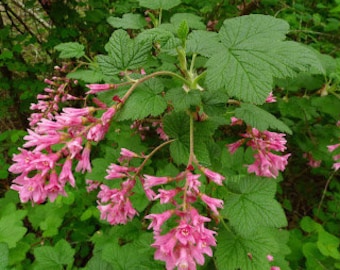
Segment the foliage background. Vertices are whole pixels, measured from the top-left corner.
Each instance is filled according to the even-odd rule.
[[[59,198],[55,204],[46,204],[34,207],[19,204],[17,194],[8,189],[13,178],[7,170],[11,163],[11,156],[23,142],[30,105],[44,87],[43,79],[52,75],[53,66],[62,64],[54,47],[63,42],[75,41],[84,44],[89,56],[105,52],[103,47],[114,29],[107,21],[110,16],[121,17],[127,13],[139,13],[144,16],[145,9],[140,8],[138,1],[90,1],[70,1],[48,0],[32,1],[1,0],[0,6],[0,147],[2,154],[0,158],[0,258],[9,256],[7,261],[0,260],[0,270],[2,265],[12,269],[64,269],[60,267],[95,269],[98,264],[104,269],[110,269],[112,263],[120,265],[119,269],[140,269],[141,264],[145,269],[161,267],[158,262],[152,262],[152,251],[149,247],[152,240],[151,233],[139,238],[134,232],[145,229],[146,224],[131,223],[124,227],[111,227],[99,221],[94,196],[87,194],[84,187],[80,187],[66,198]],[[289,152],[293,153],[277,192],[277,198],[284,208],[288,219],[289,238],[288,245],[291,251],[287,256],[291,269],[339,269],[340,207],[340,192],[339,173],[334,173],[331,168],[333,159],[325,146],[339,142],[339,131],[335,124],[339,120],[340,108],[339,94],[340,72],[340,1],[281,1],[277,0],[249,1],[201,1],[183,0],[182,4],[163,14],[165,22],[175,12],[190,12],[203,17],[206,25],[212,30],[219,29],[224,19],[249,14],[269,14],[286,20],[291,26],[289,38],[303,43],[326,55],[322,59],[327,69],[326,77],[305,73],[292,80],[278,80],[275,95],[279,97],[276,104],[267,104],[269,110],[287,124],[295,134],[288,137]],[[321,167],[311,168],[303,153],[310,153],[315,160],[322,160]],[[117,237],[123,247],[119,253],[107,242],[111,239],[114,243]],[[140,253],[134,261],[131,257],[137,247]],[[133,245],[122,245],[137,237]]]

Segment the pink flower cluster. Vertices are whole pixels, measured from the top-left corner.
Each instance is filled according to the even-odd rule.
[[[239,140],[234,143],[226,145],[231,153],[234,153],[240,146],[246,142],[246,145],[251,147],[255,152],[254,156],[255,160],[254,164],[248,165],[248,173],[254,173],[259,176],[263,176],[267,177],[276,178],[278,175],[279,171],[283,171],[288,163],[288,159],[291,154],[288,154],[281,156],[273,153],[270,151],[283,152],[286,150],[286,141],[284,133],[279,133],[267,131],[260,131],[255,128],[247,127],[246,133],[240,134],[243,138]],[[239,119],[232,117],[232,125],[237,125],[241,123]]]
[[[87,184],[87,191],[89,192],[99,187],[100,191],[97,196],[98,200],[98,206],[97,207],[101,214],[100,219],[108,221],[112,225],[121,224],[125,224],[135,216],[137,212],[133,207],[129,197],[133,194],[132,190],[136,184],[135,175],[137,169],[134,167],[128,167],[129,161],[133,158],[141,157],[128,149],[122,148],[120,154],[120,158],[118,159],[123,165],[111,163],[107,170],[107,175],[104,179],[110,180],[125,179],[121,184],[119,189],[115,188],[111,188],[107,185],[91,180],[86,180]]]
[[[39,100],[38,104],[32,104],[31,109],[38,110],[41,112],[32,113],[30,119],[30,125],[31,129],[28,129],[28,135],[23,138],[27,142],[22,146],[27,149],[19,149],[20,153],[13,156],[14,163],[9,169],[10,172],[20,175],[14,179],[11,188],[19,192],[19,195],[22,202],[33,201],[31,202],[41,204],[48,198],[52,201],[59,195],[67,196],[64,188],[67,182],[74,187],[75,181],[72,171],[73,161],[77,162],[75,170],[83,173],[87,171],[91,171],[90,154],[91,150],[91,142],[97,142],[103,139],[109,127],[111,120],[116,112],[115,107],[107,107],[102,104],[100,108],[90,107],[78,108],[68,107],[64,107],[60,113],[60,103],[75,100],[81,100],[84,98],[76,98],[68,93],[70,81],[64,78],[55,77],[51,80],[44,80],[50,86],[45,89],[46,95],[38,95]],[[95,117],[95,113],[100,110],[105,111],[99,118]]]
[[[333,160],[336,161],[333,165],[332,167],[333,167],[336,172],[340,167],[340,154],[337,154],[333,156]],[[329,152],[332,152],[339,148],[340,150],[340,143],[336,144],[327,146]]]
[[[201,182],[199,179],[202,174],[193,174],[190,170],[194,168],[188,168],[186,171],[182,172],[175,177],[160,177],[144,175],[143,184],[145,190],[152,190],[153,187],[175,181],[184,181],[183,187],[178,187],[167,190],[162,188],[158,189],[158,194],[153,193],[153,200],[159,199],[161,204],[167,203],[172,204],[174,208],[158,214],[149,214],[144,218],[153,220],[148,228],[153,228],[155,241],[151,246],[156,248],[155,259],[165,261],[167,270],[176,268],[181,269],[196,269],[196,264],[203,265],[205,260],[204,255],[212,256],[212,246],[216,246],[215,231],[210,230],[205,227],[204,223],[210,221],[211,219],[200,215],[197,210],[193,205],[199,199],[207,206],[213,216],[218,216],[218,208],[223,208],[223,201],[209,196],[200,191]],[[219,174],[201,166],[198,166],[205,176],[218,185],[222,185],[222,181],[226,178]],[[175,219],[178,225],[165,234],[162,234],[162,226],[168,219]]]

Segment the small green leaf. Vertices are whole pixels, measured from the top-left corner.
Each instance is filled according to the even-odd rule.
[[[192,90],[188,92],[184,91],[183,88],[179,87],[180,88],[173,88],[169,90],[166,94],[166,99],[170,101],[176,111],[184,111],[188,109],[192,106],[200,105],[199,104],[201,100],[200,94],[200,90]]]
[[[138,0],[140,5],[140,6],[155,10],[158,9],[168,10],[180,4],[182,2],[179,0]]]
[[[322,230],[322,226],[311,218],[312,217],[306,216],[302,218],[300,222],[301,229],[308,233],[315,232]]]
[[[276,184],[273,180],[252,176],[250,176],[241,178],[237,183],[227,182],[234,187],[238,184],[239,191],[236,191],[226,197],[225,203],[226,207],[221,211],[221,215],[228,219],[235,230],[241,235],[251,235],[258,229],[264,227],[279,228],[287,225],[287,221],[283,210],[281,206],[274,198],[276,190]]]
[[[88,270],[114,270],[115,268],[108,262],[102,259],[101,256],[95,255],[89,260],[89,261],[87,264],[85,269]]]
[[[85,55],[84,49],[86,48],[83,45],[76,42],[68,42],[66,43],[62,43],[54,47],[57,51],[60,51],[60,53],[59,57],[62,58],[79,58]]]
[[[270,128],[279,130],[280,131],[285,132],[289,134],[293,134],[291,130],[288,126],[278,119],[273,115],[257,106],[252,104],[242,103],[240,107],[235,110],[235,116],[241,119],[249,125],[258,129],[262,131],[266,130]]]
[[[107,22],[112,26],[116,28],[131,29],[140,29],[144,28],[147,24],[145,19],[142,15],[138,14],[126,13],[128,14],[124,14],[122,18],[114,17],[111,16],[107,18]]]
[[[165,99],[159,94],[163,91],[164,87],[161,81],[155,78],[149,80],[138,87],[127,100],[122,109],[116,117],[120,120],[124,120],[131,119],[133,120],[145,118],[147,116],[157,116],[164,112],[167,106]]]
[[[184,43],[186,39],[189,32],[189,29],[188,24],[186,20],[183,20],[179,25],[177,29],[177,35],[180,40]]]

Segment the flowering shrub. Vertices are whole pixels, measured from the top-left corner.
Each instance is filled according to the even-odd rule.
[[[277,101],[273,89],[274,80],[297,76],[312,69],[315,74],[325,74],[325,69],[319,59],[321,55],[298,43],[285,40],[290,25],[283,20],[263,15],[252,15],[225,20],[218,32],[207,31],[200,17],[185,13],[178,13],[171,16],[169,23],[162,23],[162,10],[169,10],[178,5],[180,1],[139,1],[141,7],[159,10],[158,20],[149,12],[148,21],[135,28],[141,18],[132,14],[124,18],[111,17],[108,21],[116,28],[105,47],[107,54],[99,54],[91,58],[85,55],[84,45],[73,42],[56,45],[62,59],[75,58],[80,63],[56,68],[56,76],[45,80],[47,86],[38,97],[38,103],[31,106],[30,127],[23,146],[13,157],[14,164],[8,170],[17,176],[10,187],[19,193],[20,200],[25,203],[30,201],[32,205],[58,201],[58,195],[67,197],[74,187],[83,187],[90,194],[97,192],[96,201],[100,219],[112,225],[131,223],[138,228],[135,242],[131,235],[126,238],[133,243],[120,243],[120,239],[100,238],[101,231],[90,240],[95,244],[91,267],[103,262],[114,266],[124,264],[123,270],[129,265],[122,253],[132,254],[139,245],[154,252],[154,259],[164,262],[166,269],[209,269],[213,265],[219,269],[289,269],[286,254],[287,233],[283,228],[288,225],[282,206],[274,199],[277,182],[288,163],[291,153],[287,153],[286,134],[292,134],[292,128],[267,111],[269,104]],[[164,269],[164,264],[134,260],[129,269],[136,269],[140,263],[145,269]],[[47,250],[37,249],[36,254],[39,269],[45,265],[41,255]],[[63,239],[55,245],[61,252],[72,248]],[[339,170],[339,155],[335,154],[333,169]],[[60,260],[57,265],[72,265],[72,259]],[[101,249],[96,246],[97,241],[108,245]],[[337,149],[339,144],[329,146],[329,152]],[[96,215],[92,210],[87,219]],[[153,231],[152,240],[148,229]]]

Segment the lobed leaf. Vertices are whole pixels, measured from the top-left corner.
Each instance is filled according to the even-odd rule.
[[[228,219],[233,228],[241,235],[251,235],[258,229],[263,227],[278,228],[286,226],[287,222],[284,212],[281,206],[274,198],[276,190],[276,184],[273,180],[256,177],[249,177],[244,177],[239,180],[238,185],[239,191],[236,190],[226,198],[225,203],[228,207],[224,208],[221,212],[222,216]],[[235,183],[230,182],[234,189]]]
[[[137,14],[127,13],[128,14],[124,14],[122,18],[116,17],[111,16],[107,18],[107,22],[112,26],[116,28],[131,29],[140,29],[144,28],[147,24],[145,19],[141,14]]]
[[[272,89],[273,81],[274,77],[281,78],[294,76],[300,71],[306,71],[315,66],[322,73],[323,69],[316,55],[313,51],[302,45],[291,41],[283,41],[289,29],[289,24],[285,21],[269,16],[257,14],[235,18],[225,20],[223,25],[219,33],[219,37],[221,44],[220,50],[209,59],[207,63],[207,72],[206,83],[210,89],[220,89],[227,92],[230,95],[245,101],[257,104],[262,104]]]
[[[60,53],[59,57],[62,58],[79,58],[85,55],[84,49],[86,48],[83,45],[76,42],[68,42],[66,43],[62,43],[54,47],[57,51],[60,51]]]
[[[225,230],[220,230],[217,239],[218,244],[215,253],[217,266],[219,270],[229,270],[233,269],[252,270],[257,270],[270,269],[270,265],[266,257],[268,255],[278,250],[278,245],[274,238],[268,230],[257,231],[247,237],[244,237]]]
[[[280,131],[285,132],[289,134],[293,134],[292,133],[291,129],[284,123],[278,119],[270,113],[257,106],[252,104],[242,103],[240,107],[235,110],[235,116],[241,119],[249,125],[258,129],[262,131],[266,130],[270,128],[279,130]]]
[[[137,88],[128,99],[119,113],[119,119],[122,120],[132,119],[133,120],[145,118],[147,116],[157,116],[164,112],[167,107],[167,104],[164,98],[159,94],[163,91],[164,87],[160,80],[154,78],[144,83]]]

